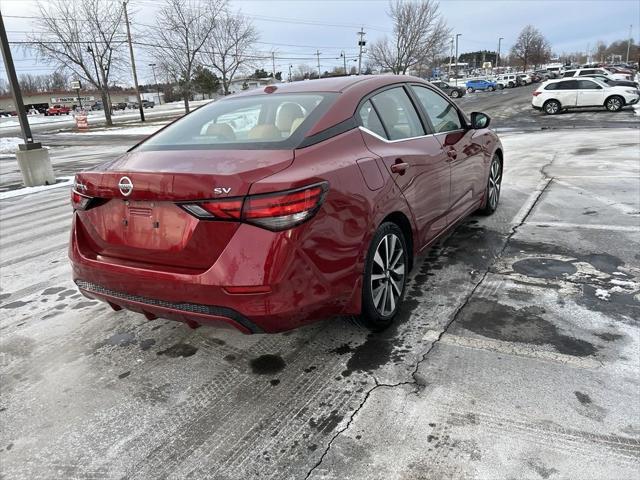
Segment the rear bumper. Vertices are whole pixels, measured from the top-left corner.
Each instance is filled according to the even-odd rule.
[[[353,263],[347,269],[329,271],[315,261],[325,256],[315,235],[304,231],[309,223],[288,232],[272,232],[241,223],[228,245],[212,266],[205,271],[172,270],[150,265],[137,265],[96,255],[87,245],[82,228],[77,228],[78,218],[74,215],[69,252],[74,280],[83,294],[108,303],[117,310],[123,308],[141,313],[151,319],[159,317],[182,321],[194,326],[198,324],[223,325],[231,326],[245,333],[273,333],[297,328],[316,319],[333,315],[358,313],[352,303],[353,292],[360,288],[359,276]],[[228,289],[231,287],[243,287],[242,293]]]

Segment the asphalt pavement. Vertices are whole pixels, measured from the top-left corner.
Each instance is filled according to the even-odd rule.
[[[202,327],[193,331],[183,324],[117,311],[81,296],[72,284],[66,252],[71,214],[68,187],[0,200],[0,471],[5,479],[61,478],[362,479],[637,479],[640,466],[640,133],[632,116],[627,128],[598,128],[599,112],[585,112],[579,121],[590,121],[589,130],[566,124],[541,132],[542,119],[534,116],[537,127],[504,131],[505,167],[501,205],[492,217],[471,217],[417,263],[398,322],[385,332],[373,335],[345,318],[334,318],[284,334],[246,336],[234,331]],[[91,150],[79,143],[51,148],[57,171],[69,172],[115,157],[135,140],[104,137]],[[462,108],[487,110],[501,128],[515,97],[525,97],[525,88],[489,94],[472,94],[461,99]],[[11,182],[11,161],[4,159],[2,171]]]

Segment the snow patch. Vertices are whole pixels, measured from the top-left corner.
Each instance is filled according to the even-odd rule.
[[[64,187],[72,186],[74,181],[74,176],[68,176],[66,177],[61,177],[56,179],[56,183],[52,185],[47,185],[30,187],[26,187],[8,191],[0,192],[0,200],[46,191],[57,188]]]
[[[608,301],[610,297],[610,293],[607,290],[598,288],[597,290],[596,288],[595,296],[600,299],[606,301]]]
[[[151,125],[138,127],[122,128],[114,128],[103,130],[98,130],[94,131],[88,130],[85,132],[62,132],[55,135],[99,135],[103,136],[114,135],[150,135],[154,133],[165,126],[165,124],[160,125]]]
[[[18,145],[24,143],[24,139],[17,137],[2,137],[0,140],[0,154],[14,154],[18,149]]]

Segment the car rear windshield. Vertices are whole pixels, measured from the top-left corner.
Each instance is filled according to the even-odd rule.
[[[301,141],[307,131],[320,118],[338,94],[333,93],[305,93],[303,94],[267,94],[233,97],[214,102],[201,107],[160,131],[136,147],[137,151],[154,150],[223,149],[294,149]]]

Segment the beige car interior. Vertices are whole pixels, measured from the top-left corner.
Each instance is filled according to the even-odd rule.
[[[265,124],[257,125],[250,130],[248,134],[248,139],[255,140],[278,141],[288,137],[297,129],[304,120],[305,116],[304,112],[301,106],[296,103],[289,102],[281,105],[276,115],[275,124]]]

